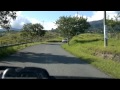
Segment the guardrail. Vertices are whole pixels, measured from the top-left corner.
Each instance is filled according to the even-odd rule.
[[[12,44],[1,46],[0,47],[0,48],[4,48],[7,47],[20,45],[30,43],[34,43],[32,42],[26,42],[28,43],[24,43]]]

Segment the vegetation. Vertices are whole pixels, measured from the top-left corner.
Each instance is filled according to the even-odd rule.
[[[96,20],[98,21],[93,21],[89,22],[90,26],[85,32],[90,33],[103,33],[103,20]]]
[[[47,31],[43,30],[42,31],[43,27],[42,25],[37,23],[35,24],[27,23],[29,24],[25,24],[22,29],[21,31],[16,31],[10,30],[9,32],[5,32],[5,31],[0,32],[0,46],[8,45],[13,44],[23,43],[36,42],[42,41],[42,39],[46,32]]]
[[[47,43],[45,42],[36,42],[34,43],[30,43],[24,44],[13,46],[8,47],[0,48],[0,58],[2,58],[14,53],[18,51],[19,50],[23,49],[30,46],[39,44],[43,43]]]
[[[52,31],[45,31],[46,33],[42,37],[38,39],[37,37],[35,41],[35,38],[34,40],[31,44],[31,39],[28,38],[33,36],[30,36],[30,33],[29,36],[25,38],[26,37],[21,35],[25,35],[23,33],[23,31],[11,31],[7,32],[2,32],[0,33],[4,33],[0,38],[0,46],[8,45],[13,44],[22,43],[26,43],[28,44],[24,44],[13,46],[8,47],[0,48],[0,58],[2,58],[14,53],[19,50],[32,45],[44,43],[51,42],[57,42],[61,41],[62,38],[61,37],[58,33],[57,34],[55,30],[54,32]],[[27,32],[26,33],[27,35]]]
[[[11,20],[9,19],[11,19],[15,20],[17,16],[16,15],[16,11],[0,11],[0,25],[1,27],[6,29],[9,30],[10,28],[10,24]]]
[[[120,39],[120,22],[119,17],[120,19],[120,13],[118,12],[114,19],[108,17],[107,20],[107,29],[109,34],[108,35],[108,47],[104,48],[103,33],[103,29],[102,31],[103,26],[103,22],[102,20],[90,22],[87,22],[87,19],[86,19],[82,17],[74,17],[68,16],[70,17],[65,16],[61,16],[56,22],[56,24],[58,27],[57,29],[53,29],[49,31],[43,30],[44,27],[39,23],[33,24],[32,23],[24,24],[24,25],[21,31],[18,32],[14,31],[4,32],[0,32],[0,46],[8,45],[13,44],[23,43],[27,43],[28,44],[24,44],[13,46],[8,47],[0,48],[0,58],[2,58],[16,52],[17,51],[24,48],[32,45],[39,44],[43,42],[61,42],[62,38],[67,38],[68,40],[68,44],[66,44],[62,45],[62,47],[76,56],[83,60],[85,60],[89,63],[93,65],[99,69],[103,71],[107,74],[111,75],[113,77],[120,78],[120,45],[119,47],[120,41],[117,39]],[[0,26],[5,29],[10,30],[10,19],[8,19],[8,17],[14,20],[16,19],[16,12],[14,11],[0,11]],[[85,32],[91,32],[93,33],[88,33]],[[82,33],[87,33],[85,34],[84,34]],[[92,34],[95,33],[97,34]]]
[[[120,45],[119,47],[120,42],[120,41],[119,41],[114,38],[110,38],[109,40],[109,44],[107,48],[104,48],[104,46],[103,35],[101,34],[80,34],[82,35],[78,35],[72,38],[72,40],[70,42],[71,45],[69,46],[66,44],[65,43],[62,47],[66,50],[70,52],[76,56],[83,60],[85,60],[89,63],[93,65],[99,69],[112,76],[116,78],[120,78],[120,62],[119,64],[120,60]]]
[[[25,39],[31,39],[31,41],[32,41],[40,40],[40,36],[41,37],[45,35],[45,30],[41,30],[43,29],[43,26],[42,25],[38,23],[35,24],[29,23],[25,24],[24,25],[21,32],[21,36]]]
[[[4,33],[0,38],[0,46],[2,46],[12,44],[22,43],[20,36],[20,32],[13,32],[9,31],[11,32],[4,32]]]
[[[116,19],[111,18],[111,20],[108,15],[107,22],[108,31],[110,34],[110,36],[111,38],[116,37],[118,39],[120,39],[120,37],[118,33],[120,32],[120,19],[119,21],[120,17],[120,12],[118,12],[116,16],[113,17]]]
[[[74,36],[79,33],[84,33],[85,31],[86,28],[87,30],[89,26],[90,26],[88,22],[86,21],[88,20],[82,17],[78,18],[80,17],[74,17],[68,16],[70,17],[65,16],[67,17],[63,16],[59,18],[56,22],[56,23],[58,26],[58,28],[57,28],[60,32],[62,36],[68,39],[68,43],[69,45],[69,40]]]
[[[21,32],[15,32],[11,31],[13,32],[10,31],[5,33],[4,34],[4,35],[0,37],[0,46],[8,45],[12,44],[25,43],[31,42],[31,40],[26,38],[26,39],[22,37],[21,36]]]
[[[61,42],[62,41],[62,37],[58,31],[59,30],[54,29],[54,30],[47,31],[46,33],[42,39],[43,39],[48,42]]]
[[[13,44],[23,43],[36,42],[47,42],[45,41],[52,42],[61,42],[62,38],[61,36],[57,31],[57,30],[52,31],[52,30],[48,31],[43,31],[45,32],[44,35],[45,36],[37,36],[33,38],[30,34],[27,34],[27,32],[21,31],[14,31],[4,32],[0,32],[1,36],[0,37],[0,46],[8,45]]]

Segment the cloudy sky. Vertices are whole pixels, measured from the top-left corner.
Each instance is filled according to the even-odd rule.
[[[11,22],[12,27],[14,28],[18,28],[18,29],[22,28],[22,26],[26,23],[41,23],[44,27],[45,30],[51,30],[52,28],[56,28],[56,25],[53,23],[58,19],[59,19],[60,16],[76,16],[77,14],[77,12],[78,12],[78,16],[82,16],[86,18],[87,16],[88,20],[89,21],[93,21],[103,19],[103,11],[22,11],[18,11],[17,13],[17,17],[16,20]],[[109,17],[113,17],[117,14],[116,13],[115,11],[107,11],[107,15],[111,16]]]

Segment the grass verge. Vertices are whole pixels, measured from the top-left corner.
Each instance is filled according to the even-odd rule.
[[[46,43],[48,42],[33,42],[35,43],[21,44],[23,45],[12,46],[8,47],[0,48],[0,58],[3,58],[7,56],[17,52],[18,51],[27,47],[39,44]]]
[[[62,41],[62,37],[56,37],[56,38],[48,40],[46,41],[49,42],[61,42]]]
[[[70,46],[66,45],[68,44],[63,44],[62,47],[66,50],[74,55],[79,58],[86,61],[92,65],[98,68],[98,69],[111,76],[114,78],[120,78],[120,63],[112,60],[110,59],[106,59],[96,56],[95,56],[92,54],[96,52],[94,51],[98,51],[102,53],[105,52],[117,54],[120,52],[119,49],[120,51],[119,47],[120,49],[119,45],[117,48],[118,43],[120,44],[118,40],[116,43],[112,40],[109,40],[109,47],[105,48],[103,46],[104,44],[103,39],[101,35],[89,34],[83,34],[81,35],[75,36],[70,42]]]

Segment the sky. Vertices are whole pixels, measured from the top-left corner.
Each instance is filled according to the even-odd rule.
[[[11,22],[11,26],[14,28],[18,28],[18,29],[22,28],[22,26],[26,23],[31,23],[35,24],[33,23],[38,23],[42,24],[45,30],[51,30],[52,28],[56,28],[57,26],[55,25],[55,21],[59,19],[60,16],[77,16],[77,12],[78,12],[78,15],[79,17],[82,16],[85,18],[87,18],[87,21],[93,21],[103,19],[103,11],[18,11],[17,13],[17,17],[16,20],[12,21]],[[111,16],[110,17],[110,18],[115,16],[116,14],[116,12],[114,11],[107,11],[107,15]]]

